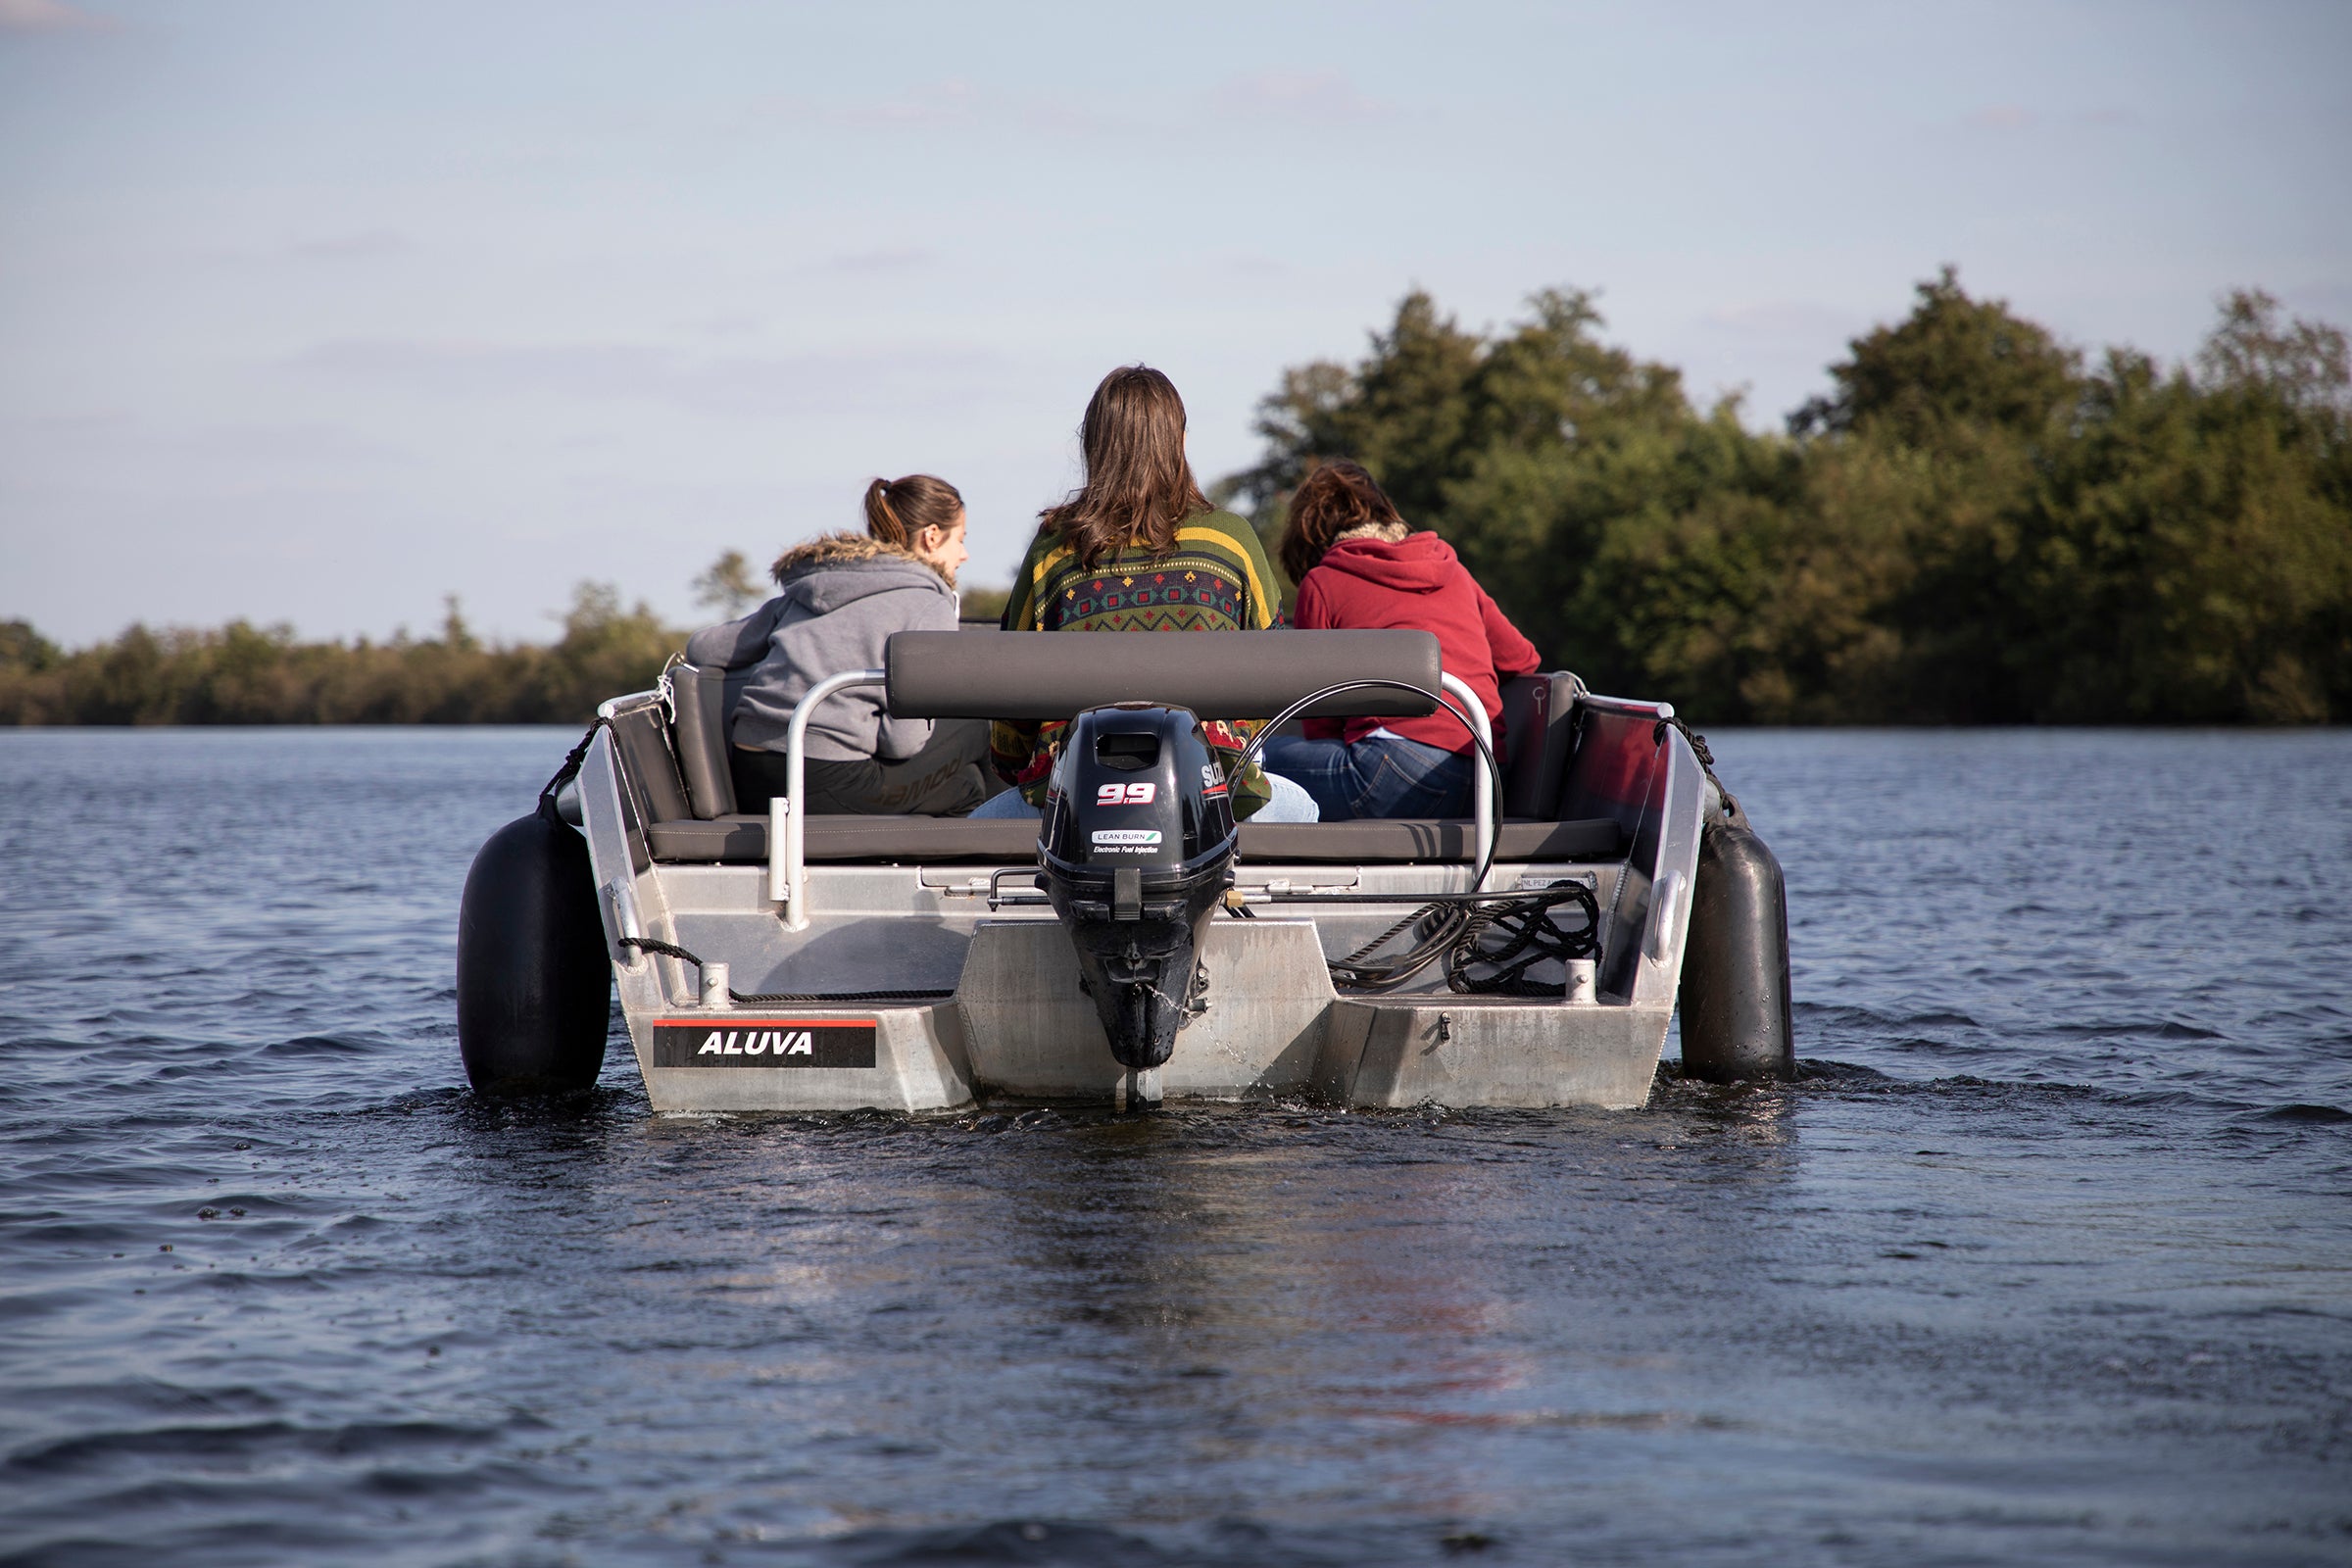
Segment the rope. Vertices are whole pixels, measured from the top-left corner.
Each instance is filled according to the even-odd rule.
[[[1463,933],[1466,916],[1452,900],[1434,901],[1345,959],[1327,962],[1335,984],[1375,991],[1400,985],[1450,950]],[[1241,768],[1256,759],[1267,740],[1291,719],[1326,698],[1360,690],[1381,689],[1406,692],[1423,698],[1460,723],[1479,752],[1493,785],[1492,802],[1498,815],[1505,792],[1501,764],[1491,744],[1447,695],[1409,683],[1382,678],[1364,678],[1328,685],[1293,703],[1258,730],[1243,753]],[[1393,938],[1425,921],[1427,926],[1418,945],[1382,963],[1369,962],[1371,955]],[[1480,846],[1470,881],[1473,888],[1483,883],[1500,844],[1499,820],[1493,834]]]
[[[1514,893],[1449,895],[1425,903],[1346,957],[1328,962],[1335,985],[1354,991],[1394,990],[1444,956],[1449,989],[1457,993],[1479,995],[1552,996],[1561,984],[1530,981],[1528,972],[1544,961],[1596,956],[1598,913],[1594,893],[1579,881],[1560,881],[1543,890]],[[1552,908],[1573,902],[1585,918],[1581,929],[1564,931],[1551,920]],[[1419,935],[1414,947],[1387,960],[1376,960],[1378,952],[1410,929]]]
[[[1472,913],[1448,954],[1447,978],[1450,989],[1463,995],[1556,996],[1563,982],[1538,983],[1527,978],[1532,968],[1547,960],[1597,956],[1598,905],[1592,889],[1577,881],[1559,881],[1543,890]],[[1574,903],[1585,919],[1581,929],[1563,930],[1552,921],[1551,910],[1565,903]],[[1491,932],[1502,938],[1499,947],[1487,945]],[[1491,972],[1473,973],[1474,966]]]
[[[769,1005],[783,1004],[872,1003],[929,1002],[954,997],[953,990],[887,990],[816,993],[762,993],[747,994],[736,992],[730,987],[730,997],[737,1004]]]
[[[599,730],[610,727],[610,720],[601,715],[593,720],[553,777],[545,785],[539,795],[538,813],[554,821],[556,812],[555,798],[564,784],[577,776],[584,761],[585,756]]]
[[[1714,771],[1714,760],[1704,737],[1678,715],[1669,719],[1659,719],[1653,732],[1653,744],[1662,745],[1670,728],[1681,732],[1689,743],[1706,777],[1713,784],[1723,803],[1727,817],[1737,818],[1742,815],[1738,800]]]
[[[1372,956],[1400,934],[1426,921],[1434,923],[1430,938],[1458,920],[1458,910],[1447,906],[1431,904],[1413,910],[1379,936],[1341,959],[1327,960],[1334,986],[1356,990],[1381,991],[1404,983],[1451,946],[1425,938],[1420,945],[1385,963],[1371,963]],[[1448,938],[1459,931],[1445,930]]]
[[[729,997],[736,1004],[759,1005],[843,1002],[877,1002],[927,1001],[954,996],[953,990],[890,990],[815,993],[741,993],[729,987]],[[700,969],[705,962],[699,956],[677,945],[652,938],[623,936],[616,945],[635,948],[646,953],[663,955],[693,963]]]

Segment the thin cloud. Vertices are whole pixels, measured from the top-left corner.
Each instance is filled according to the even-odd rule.
[[[411,246],[403,235],[387,229],[375,229],[346,234],[323,236],[297,241],[289,247],[291,254],[305,259],[337,260],[384,256],[407,251]]]
[[[843,101],[780,95],[765,96],[753,102],[752,112],[760,118],[795,123],[812,123],[858,128],[931,128],[971,123],[990,109],[973,83],[960,78],[950,78],[883,98]]]
[[[81,11],[59,0],[0,0],[0,32],[54,33],[59,32],[107,30],[116,25],[113,20]]]
[[[2012,102],[1980,107],[1961,118],[1961,124],[1970,130],[2003,134],[2054,128],[2109,129],[2136,124],[2141,117],[2133,110],[2109,105],[2045,114]]]
[[[968,80],[953,78],[896,97],[877,101],[869,105],[852,105],[844,113],[851,123],[883,126],[931,126],[965,122],[972,119],[981,105],[978,92]]]
[[[739,339],[759,336],[766,330],[767,322],[762,316],[748,311],[734,310],[715,313],[691,318],[676,324],[676,330],[699,336],[721,339]]]
[[[319,344],[289,362],[293,369],[442,396],[539,396],[654,402],[704,414],[759,416],[958,405],[1002,379],[1005,368],[1002,355],[967,349],[882,347],[867,352],[827,351],[778,356],[700,356],[654,345],[612,343],[521,345],[406,340],[346,340]]]
[[[1701,324],[1712,330],[1755,338],[1812,338],[1824,336],[1845,336],[1867,320],[1852,311],[1813,302],[1795,301],[1761,301],[1716,308],[1701,314]]]
[[[877,99],[844,99],[792,95],[767,95],[750,102],[748,115],[757,122],[841,129],[926,132],[953,130],[1013,129],[1055,137],[1131,133],[1145,127],[1079,99],[1055,93],[1012,95],[983,91],[963,78],[949,78]]]
[[[1218,86],[1210,96],[1224,110],[1253,118],[1311,123],[1352,122],[1386,118],[1394,114],[1394,107],[1361,93],[1344,73],[1329,69],[1310,72],[1266,71],[1238,76]]]
[[[924,247],[885,247],[834,255],[816,264],[812,270],[818,273],[857,275],[903,272],[927,266],[938,259],[938,252]]]
[[[2014,104],[2000,104],[1981,108],[1965,116],[1965,123],[1972,128],[1995,131],[2014,131],[2029,128],[2036,122],[2037,117],[2030,110]]]

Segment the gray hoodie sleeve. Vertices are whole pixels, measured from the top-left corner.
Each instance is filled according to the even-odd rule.
[[[888,630],[952,631],[956,629],[956,599],[952,595],[912,588],[880,596],[880,606],[888,621]],[[876,755],[895,761],[912,756],[930,741],[934,726],[932,719],[892,717],[885,711],[880,716]]]
[[[785,603],[783,596],[774,597],[746,617],[694,633],[687,642],[685,656],[688,662],[700,667],[735,670],[760,662],[769,652],[770,640]]]

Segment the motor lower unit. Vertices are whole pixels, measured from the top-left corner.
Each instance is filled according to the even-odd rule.
[[[1077,952],[1084,986],[1096,1004],[1114,1057],[1132,1072],[1153,1069],[1170,1058],[1179,1030],[1203,1004],[1198,956],[1208,922],[1234,881],[1233,864],[1238,837],[1227,781],[1195,714],[1184,709],[1143,703],[1086,710],[1072,721],[1052,775],[1040,835],[1042,882]]]

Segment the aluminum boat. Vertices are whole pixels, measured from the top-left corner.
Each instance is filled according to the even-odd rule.
[[[1422,632],[1031,634],[970,630],[894,636],[882,669],[841,671],[810,689],[788,729],[788,779],[801,778],[808,716],[846,688],[878,685],[896,716],[1073,719],[1043,821],[795,814],[792,799],[737,801],[726,762],[731,687],[726,673],[674,662],[657,688],[605,702],[572,774],[547,796],[583,838],[597,932],[651,1105],[663,1112],[947,1110],[982,1100],[1115,1102],[1285,1098],[1347,1106],[1642,1106],[1650,1092],[1694,940],[1712,955],[1710,1009],[1685,1015],[1733,1077],[1788,1062],[1786,942],[1778,870],[1758,841],[1731,873],[1702,866],[1702,846],[1739,852],[1744,826],[1667,703],[1597,695],[1564,671],[1507,681],[1501,749],[1480,704]],[[1442,703],[1477,737],[1483,760],[1470,818],[1234,825],[1219,771],[1188,751],[1193,713],[1228,718],[1429,712]],[[470,877],[461,940],[461,1037],[477,1085],[494,1086],[496,1051],[548,1026],[548,971],[562,966],[544,917],[513,908],[517,878],[491,844]]]

